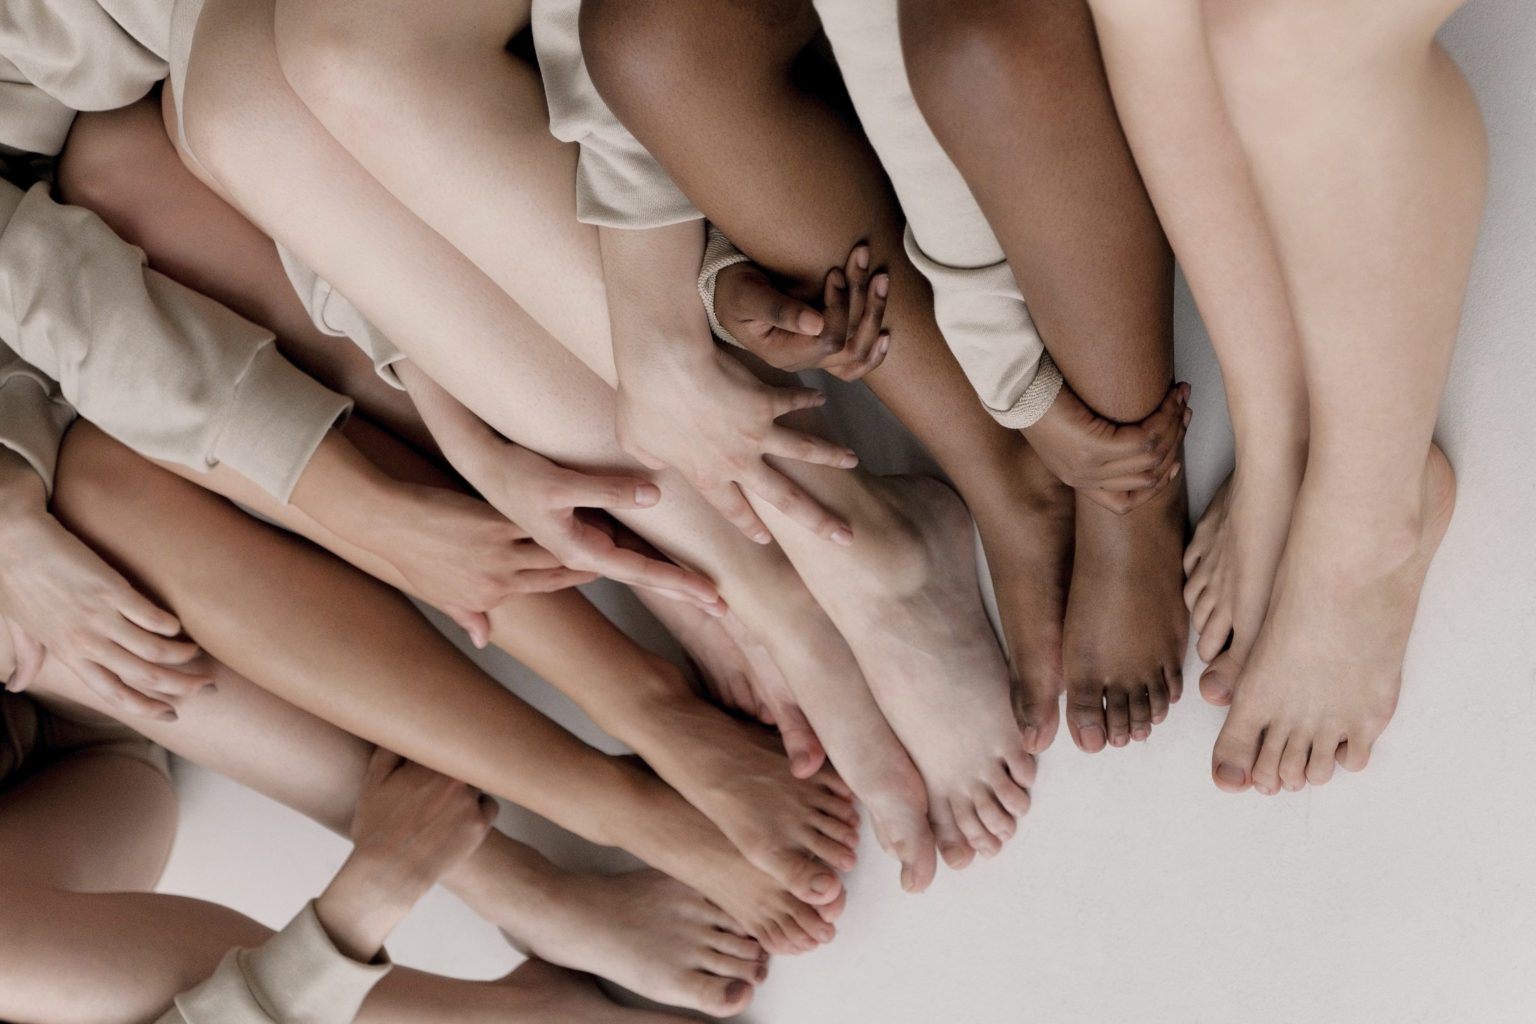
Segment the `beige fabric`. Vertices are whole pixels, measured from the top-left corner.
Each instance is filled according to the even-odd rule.
[[[1049,408],[1062,383],[1054,364],[1041,362],[1045,350],[998,242],[969,189],[929,129],[912,96],[903,61],[897,19],[897,0],[814,0],[864,129],[891,179],[908,219],[907,251],[934,286],[937,322],[985,408],[999,421],[1012,428],[1030,426]]]
[[[698,210],[642,145],[619,123],[593,85],[581,53],[578,24],[580,0],[532,0],[532,22],[535,47],[550,110],[551,130],[561,140],[581,144],[577,172],[577,208],[580,221],[609,227],[635,229],[658,227],[702,218]]]
[[[711,223],[708,232],[705,253],[698,280],[698,289],[711,330],[718,339],[737,347],[744,347],[723,325],[718,319],[715,300],[715,294],[718,275],[728,267],[750,261],[749,257],[736,248],[726,235]]]
[[[60,393],[56,383],[25,362],[0,341],[0,445],[19,454],[37,471],[51,495],[59,447],[65,432],[75,417],[74,411]]]
[[[154,1024],[351,1024],[373,987],[392,969],[387,956],[378,963],[362,965],[339,952],[321,925],[311,903],[284,929],[255,950],[235,949],[228,954],[211,977],[196,988],[177,996],[174,1005]]]
[[[0,181],[0,341],[57,384],[65,399],[102,429],[144,455],[206,471],[223,462],[285,502],[326,432],[348,413],[352,405],[288,363],[275,348],[273,335],[208,299],[147,268],[143,253],[117,237],[94,213],[54,203],[43,184],[24,192]]]
[[[0,7],[0,142],[31,152],[55,155],[60,151],[76,111],[115,109],[139,99],[166,74],[170,0],[5,0]]]

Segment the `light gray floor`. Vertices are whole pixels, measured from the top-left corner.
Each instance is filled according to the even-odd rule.
[[[1223,717],[1192,693],[1148,744],[1089,758],[1061,739],[1043,758],[1034,810],[1002,857],[941,878],[927,895],[908,898],[896,886],[896,871],[867,836],[838,941],[811,956],[779,960],[745,1020],[758,1024],[930,1024],[953,1021],[1110,1022],[1528,1022],[1536,1019],[1536,771],[1536,428],[1531,409],[1536,369],[1530,346],[1536,298],[1536,6],[1507,0],[1474,0],[1444,35],[1478,90],[1489,121],[1494,161],[1488,218],[1438,434],[1461,480],[1458,511],[1428,581],[1408,657],[1400,711],[1363,776],[1342,776],[1324,789],[1272,798],[1224,796],[1208,783],[1209,750]],[[163,888],[221,900],[277,926],[322,887],[346,848],[303,819],[215,776],[181,766],[184,826]],[[438,892],[414,913],[391,945],[398,961],[454,974],[487,978],[512,967],[519,957],[451,897]],[[1194,505],[1201,508],[1230,466],[1231,442],[1215,361],[1186,294],[1180,294],[1179,368],[1196,387],[1188,463]],[[861,402],[847,417],[866,457],[886,469],[906,468],[912,453],[885,436],[880,415]],[[591,864],[620,862],[511,811],[503,821],[558,856]],[[505,658],[484,662],[519,692],[577,724],[575,709]]]

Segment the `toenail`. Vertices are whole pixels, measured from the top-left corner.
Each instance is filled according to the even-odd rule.
[[[850,546],[853,542],[853,535],[848,529],[840,528],[831,534],[831,540],[835,543],[842,546]]]
[[[1102,729],[1096,725],[1090,725],[1080,729],[1080,737],[1084,747],[1094,747],[1104,742],[1104,734]]]
[[[836,879],[832,876],[827,874],[821,874],[813,878],[810,883],[810,888],[812,892],[818,895],[825,895],[833,889],[836,883]]]
[[[1219,780],[1235,786],[1241,786],[1245,780],[1245,774],[1240,768],[1229,763],[1223,762],[1217,767],[1216,774]]]
[[[747,983],[738,980],[731,983],[727,988],[725,992],[726,1001],[730,1004],[734,1004],[745,997],[749,991],[749,987]]]

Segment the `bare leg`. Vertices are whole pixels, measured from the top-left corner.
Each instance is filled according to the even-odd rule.
[[[914,94],[935,134],[962,173],[1000,241],[1044,340],[1071,387],[1100,415],[1122,422],[1140,421],[1161,402],[1172,379],[1172,262],[1115,116],[1088,11],[1082,0],[1054,0],[1025,7],[983,0],[954,4],[904,0],[903,37]],[[1079,747],[1092,751],[1146,737],[1180,693],[1188,615],[1180,599],[1185,506],[1182,481],[1122,518],[1087,500],[1077,501],[1075,560],[1065,630],[1068,724]]]
[[[1203,661],[1219,661],[1201,679],[1202,694],[1217,703],[1229,703],[1235,667],[1244,663],[1263,622],[1306,458],[1307,403],[1298,336],[1272,233],[1253,183],[1252,174],[1218,90],[1198,2],[1148,5],[1135,0],[1093,0],[1095,21],[1119,115],[1219,356],[1236,439],[1238,465],[1202,517],[1184,559],[1189,578],[1185,592]]]
[[[158,878],[175,828],[175,801],[166,778],[132,757],[85,754],[74,756],[0,796],[0,916],[6,923],[0,943],[0,1013],[8,1019],[51,1024],[138,1024],[167,1010],[173,997],[206,979],[231,947],[260,945],[272,932],[234,911],[202,901],[121,890],[149,889]],[[401,969],[382,982],[358,1018],[359,1024],[499,1022],[609,1024],[676,1024],[677,1018],[620,1010],[576,977],[540,964],[493,983],[454,981]]]
[[[1275,236],[1298,327],[1309,400],[1311,439],[1305,476],[1264,626],[1236,687],[1234,703],[1213,755],[1213,774],[1223,789],[1274,792],[1328,781],[1336,763],[1360,770],[1396,706],[1403,658],[1425,572],[1452,513],[1455,478],[1431,439],[1471,263],[1486,180],[1486,149],[1476,100],[1454,64],[1432,37],[1459,4],[1454,0],[1358,1],[1333,4],[1205,4],[1217,74]]]
[[[481,674],[399,596],[302,542],[251,520],[226,503],[138,459],[88,426],[68,436],[54,506],[65,524],[167,605],[186,610],[181,621],[211,655],[289,701],[381,746],[518,803],[598,843],[617,844],[702,891],[774,950],[802,949],[830,938],[834,929],[813,910],[745,861],[711,823],[662,783],[624,761],[601,757]],[[304,686],[302,679],[326,679],[322,688]]]
[[[826,770],[813,780],[814,767],[796,780],[751,729],[701,704],[672,667],[645,657],[577,595],[570,593],[542,600],[512,602],[494,617],[497,644],[526,660],[539,650],[542,670],[718,823],[749,858],[807,900],[819,904],[835,900],[840,885],[826,865],[846,870],[853,866],[857,821],[842,785]],[[272,242],[188,172],[171,149],[157,107],[143,104],[120,111],[83,117],[73,134],[64,180],[79,199],[129,225],[154,225],[138,242],[217,295],[234,294],[263,321],[306,338],[296,351],[309,367],[348,352],[340,385],[364,384],[362,406],[404,426],[405,437],[426,432],[404,394],[383,385],[359,350],[344,341],[317,335],[275,260]],[[192,476],[292,527],[396,587],[406,584],[387,564],[354,549],[253,488],[233,489],[237,478],[222,474]],[[398,477],[434,486],[453,486],[451,481],[356,424],[347,429],[355,441]],[[566,654],[589,650],[594,656],[578,667]],[[685,745],[674,742],[683,731],[697,739]],[[190,228],[184,234],[165,231],[165,224]],[[391,401],[381,404],[374,393],[381,387]],[[394,399],[406,400],[404,410],[393,409]],[[793,729],[793,709],[782,710]],[[147,182],[128,172],[148,171]]]
[[[596,972],[650,999],[720,1015],[739,1012],[751,998],[751,985],[766,974],[765,953],[697,892],[651,869],[606,878],[561,870],[530,847],[494,831],[480,849],[443,883],[482,916],[501,927],[536,957],[570,968]],[[209,664],[218,692],[184,704],[176,723],[131,719],[127,724],[177,754],[235,779],[345,835],[373,746],[293,706],[216,662]],[[114,711],[57,662],[47,661],[28,693],[66,715],[110,714]],[[126,879],[93,869],[90,882],[116,891],[150,887],[163,862],[166,850],[150,844],[138,858],[118,846],[109,862],[123,870],[142,860],[146,866]],[[155,820],[131,799],[115,804],[131,822]],[[0,674],[4,674],[8,653],[0,649]],[[115,834],[134,836],[137,826]]]
[[[188,82],[187,131],[200,160],[216,171],[215,189],[238,194],[243,211],[293,247],[298,256],[342,290],[431,376],[504,434],[561,462],[577,467],[630,466],[613,439],[613,392],[460,252],[408,211],[338,147],[290,92],[275,62],[269,20],[261,12],[216,0],[204,8]],[[662,501],[654,508],[624,517],[626,522],[677,559],[712,576],[741,620],[761,639],[796,690],[847,782],[869,807],[878,838],[904,862],[919,887],[932,878],[932,839],[924,819],[921,780],[865,688],[837,689],[823,681],[859,678],[857,662],[783,557],[748,542],[675,477],[661,473]],[[572,150],[557,147],[560,191],[546,200],[567,212],[557,233],[539,240],[550,247],[525,286],[559,298],[568,310],[590,310],[599,291],[586,290],[582,258],[596,265],[595,233],[573,222]],[[559,247],[571,234],[578,235],[577,261]],[[541,124],[542,146],[556,146]],[[606,343],[606,315],[598,338]]]

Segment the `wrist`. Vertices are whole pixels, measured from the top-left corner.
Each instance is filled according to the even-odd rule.
[[[365,964],[377,958],[390,934],[431,885],[405,876],[388,864],[376,863],[365,854],[355,851],[315,903],[316,915],[338,949],[349,958]]]

